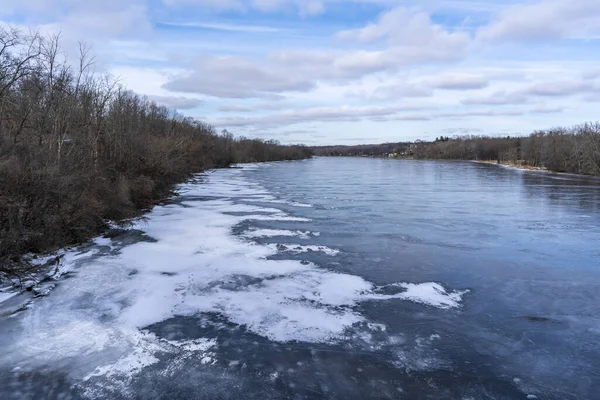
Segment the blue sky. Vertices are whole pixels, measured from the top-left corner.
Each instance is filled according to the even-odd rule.
[[[284,143],[329,144],[377,143],[469,134],[509,135],[527,134],[536,129],[598,120],[600,101],[600,0],[532,0],[528,1],[454,0],[396,1],[390,0],[91,0],[0,0],[0,23],[40,30],[44,33],[61,32],[65,52],[74,55],[78,39],[93,46],[99,72],[109,72],[130,89],[238,135],[277,139]]]

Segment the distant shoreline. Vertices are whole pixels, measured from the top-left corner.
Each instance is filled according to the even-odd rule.
[[[551,174],[567,176],[576,177],[583,177],[592,179],[596,180],[600,180],[600,177],[595,175],[581,174],[566,172],[561,172],[548,169],[544,167],[537,167],[525,164],[518,164],[510,162],[500,162],[492,160],[468,160],[468,161],[481,164],[485,164],[494,165],[516,170],[534,172],[539,172]]]
[[[557,173],[561,173],[559,172],[551,171],[544,167],[537,167],[522,163],[516,163],[508,161],[484,160],[469,160],[472,162],[484,164],[498,165],[514,169],[529,171],[546,172],[553,173],[551,172]],[[586,176],[581,174],[571,174],[573,175],[577,175]]]

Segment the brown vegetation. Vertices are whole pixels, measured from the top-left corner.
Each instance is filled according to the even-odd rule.
[[[108,77],[95,75],[91,69],[93,63],[86,46],[80,44],[80,56],[76,67],[70,66],[61,51],[58,37],[43,38],[36,34],[25,35],[17,31],[0,28],[0,277],[25,272],[20,256],[29,252],[42,252],[56,247],[80,242],[105,229],[108,220],[118,220],[131,217],[168,195],[173,185],[206,168],[225,167],[232,163],[309,158],[310,150],[301,146],[281,146],[277,142],[235,138],[227,132],[218,135],[211,126],[181,115],[124,89]]]

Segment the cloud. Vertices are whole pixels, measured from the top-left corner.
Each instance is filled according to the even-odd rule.
[[[405,98],[420,98],[433,96],[433,90],[429,87],[421,84],[405,83],[399,83],[397,84],[385,85],[377,87],[372,94],[365,97],[380,100],[391,100]]]
[[[468,90],[481,89],[486,87],[489,85],[489,81],[482,76],[466,74],[452,74],[448,75],[443,75],[433,78],[426,82],[432,87],[437,89],[452,90]]]
[[[73,37],[77,36],[86,37],[92,36],[98,38],[103,35],[109,35],[115,38],[125,38],[129,39],[146,36],[150,34],[152,30],[147,8],[143,5],[131,5],[122,9],[114,10],[106,10],[96,11],[92,13],[85,11],[68,13],[59,23]]]
[[[1,1],[0,10],[0,17],[7,18],[14,15],[27,15],[27,22],[32,28],[49,27],[54,31],[61,31],[65,38],[73,40],[91,40],[102,36],[104,40],[108,38],[123,38],[129,40],[139,37],[147,36],[152,30],[147,4],[145,0],[134,0],[126,2],[117,0],[91,1],[56,0],[52,1],[32,0],[22,0],[18,1]]]
[[[203,104],[202,100],[192,98],[184,97],[171,96],[149,95],[148,99],[166,107],[180,110],[193,109],[198,107]]]
[[[600,2],[596,0],[548,0],[546,1],[537,1],[533,3],[520,3],[507,7],[499,13],[493,22],[479,30],[476,36],[481,40],[487,41],[492,40],[509,40],[513,41],[532,40],[549,40],[583,38],[595,37],[600,34]]]
[[[282,32],[281,28],[271,26],[242,24],[201,22],[161,22],[162,25],[173,27],[186,28],[194,28],[233,32],[258,33],[273,33]]]
[[[584,97],[583,100],[586,102],[594,103],[596,102],[600,102],[600,92],[596,92],[594,93],[593,93]]]
[[[281,103],[261,103],[254,105],[250,106],[238,105],[223,105],[218,107],[218,110],[222,112],[242,112],[244,113],[249,112],[253,112],[263,110],[280,110],[286,107]]]
[[[201,94],[224,98],[253,98],[274,99],[287,92],[309,92],[322,83],[346,83],[375,73],[394,72],[404,67],[414,67],[425,64],[456,61],[463,57],[469,41],[467,34],[449,32],[432,22],[427,15],[404,7],[397,7],[381,16],[377,21],[362,28],[342,32],[338,36],[352,42],[356,46],[362,46],[361,42],[385,36],[387,44],[380,48],[339,48],[275,50],[261,57],[221,56],[206,55],[188,67],[189,73],[172,78],[163,88],[171,91]],[[488,82],[479,77],[467,75],[451,75],[433,83],[437,88],[453,90],[467,90],[486,86]],[[406,96],[431,96],[431,90],[424,87],[398,87],[382,88],[376,96],[386,96],[401,88]],[[266,3],[260,6],[267,7]]]
[[[401,65],[409,60],[403,60],[391,50],[349,50],[328,49],[324,50],[290,50],[273,52],[268,58],[280,67],[294,74],[300,74],[317,79],[355,79],[367,74],[385,71]]]
[[[505,91],[498,91],[488,95],[467,98],[462,100],[460,104],[467,105],[498,105],[496,106],[526,104],[534,97],[553,97],[557,98],[595,92],[598,88],[591,83],[584,81],[569,80],[565,81],[544,81],[529,83],[521,87],[509,92]]]
[[[382,72],[393,72],[406,67],[414,67],[431,63],[457,61],[460,56],[459,54],[450,52],[447,48],[441,47],[437,48],[433,47],[423,48],[415,47],[386,47],[382,49],[355,49],[343,50],[335,49],[313,50],[290,50],[274,52],[269,56],[270,60],[275,62],[286,69],[323,79],[356,79],[368,74]]]
[[[383,40],[388,43],[389,49],[388,53],[394,57],[399,65],[417,62],[441,62],[456,61],[464,56],[470,40],[468,34],[461,32],[451,32],[438,25],[434,24],[426,13],[401,6],[384,13],[377,21],[359,29],[347,30],[338,33],[339,39],[361,43],[371,43]]]
[[[209,9],[215,11],[245,11],[246,7],[243,1],[239,0],[163,0],[162,2],[168,7],[196,7],[204,9]]]
[[[468,98],[461,101],[462,104],[467,105],[514,105],[523,104],[529,102],[526,96],[520,93],[508,93],[505,91],[498,91],[489,95]]]
[[[542,114],[559,113],[564,111],[566,107],[556,106],[539,106],[534,108],[530,111],[531,113]]]
[[[599,78],[600,78],[600,69],[595,69],[593,70],[588,70],[582,73],[582,78],[585,80],[593,80]]]
[[[207,56],[197,61],[192,72],[184,75],[180,75],[173,78],[163,86],[166,90],[188,93],[199,93],[216,97],[231,98],[261,98],[270,99],[282,97],[277,93],[288,91],[307,91],[315,87],[315,82],[269,66],[261,66],[246,59],[233,56]]]
[[[570,81],[550,81],[548,82],[540,82],[534,83],[525,88],[523,92],[530,95],[545,97],[560,97],[573,95],[593,91],[595,87],[588,82]]]
[[[251,112],[255,110],[251,107],[247,106],[233,105],[225,105],[217,107],[219,108],[217,109],[222,112]]]
[[[317,0],[248,0],[244,1],[240,0],[162,0],[167,6],[192,7],[190,6],[217,11],[247,12],[251,10],[267,13],[274,13],[294,9],[300,16],[312,16],[322,14],[325,10],[325,5],[323,1]]]
[[[309,122],[335,122],[368,120],[377,122],[400,121],[426,121],[438,119],[456,119],[472,117],[507,116],[521,116],[525,113],[521,110],[498,110],[484,109],[446,112],[440,111],[415,113],[406,111],[415,111],[427,109],[432,107],[418,106],[340,106],[338,107],[317,107],[298,110],[287,110],[283,112],[264,116],[223,118],[210,121],[213,125],[224,128],[237,127],[272,128]]]
[[[436,117],[441,118],[451,118],[474,117],[497,116],[520,116],[524,114],[524,111],[515,109],[511,110],[504,110],[500,111],[494,110],[485,109],[481,110],[472,110],[453,112],[446,112],[437,114]]]
[[[351,97],[370,100],[397,100],[405,98],[426,98],[435,96],[435,90],[462,91],[476,90],[484,88],[489,85],[489,81],[484,77],[479,75],[463,73],[452,73],[437,75],[431,75],[418,78],[415,78],[416,73],[409,74],[395,75],[386,75],[382,77],[376,77],[363,82],[360,87],[356,89],[352,89],[347,92],[347,97]],[[387,83],[381,84],[382,81]]]
[[[441,119],[460,119],[472,117],[512,116],[521,116],[525,113],[521,110],[501,110],[480,109],[476,110],[457,111],[445,112],[416,113],[392,115],[390,116],[385,116],[378,119],[380,121],[425,121]]]
[[[392,117],[384,117],[379,120],[382,121],[389,121],[393,120],[398,121],[428,121],[432,119],[433,115],[427,114],[422,114],[414,113],[412,114],[405,114],[399,115]]]
[[[304,129],[300,129],[298,130],[289,130],[283,131],[279,134],[283,136],[298,135],[311,135],[314,137],[320,137],[318,138],[327,137],[324,135],[316,135],[314,130]]]
[[[420,109],[424,107],[412,106],[336,106],[334,107],[315,107],[297,110],[287,110],[280,113],[263,116],[253,117],[237,117],[216,119],[209,122],[219,127],[251,126],[264,128],[269,127],[277,127],[309,122],[356,121],[366,118],[373,118],[395,114],[401,111]]]
[[[190,65],[188,73],[172,77],[164,86],[166,90],[189,93],[197,93],[216,97],[245,99],[253,98],[272,99],[281,98],[283,92],[307,92],[316,88],[320,82],[347,83],[354,79],[359,79],[370,74],[396,69],[401,61],[393,51],[370,51],[362,50],[345,52],[335,51],[289,51],[271,54],[268,60],[263,62],[234,56],[207,56]],[[402,89],[406,97],[419,97],[431,95],[431,90],[425,87],[405,85],[401,88],[395,87],[383,88],[381,92]],[[440,87],[457,89],[461,86],[467,88],[484,85],[480,80],[460,80],[439,82]]]
[[[446,134],[459,135],[466,135],[479,134],[483,133],[483,130],[476,128],[444,128],[446,129],[442,129],[442,132]]]

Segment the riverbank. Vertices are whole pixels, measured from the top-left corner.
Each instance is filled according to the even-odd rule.
[[[161,190],[151,190],[141,202],[132,200],[133,193],[126,194],[129,199],[127,206],[113,201],[115,197],[123,196],[123,183],[115,185],[111,188],[103,186],[104,198],[97,198],[82,204],[64,204],[71,207],[80,206],[78,213],[82,216],[90,216],[97,212],[97,207],[104,206],[108,215],[116,215],[112,218],[98,217],[97,225],[89,227],[75,237],[67,236],[63,233],[77,229],[77,224],[81,222],[75,218],[65,222],[61,225],[53,226],[56,235],[47,236],[46,226],[29,225],[29,235],[16,239],[10,225],[4,226],[0,233],[0,299],[8,287],[13,286],[19,289],[33,291],[35,295],[44,291],[38,287],[40,282],[57,278],[67,272],[60,268],[64,259],[72,258],[82,246],[109,238],[116,233],[122,232],[124,228],[130,228],[133,220],[142,218],[155,207],[179,195],[175,189],[179,185],[193,180],[208,170],[202,170],[195,172],[191,172],[176,181],[172,178],[169,182],[161,181]],[[310,154],[284,152],[278,157],[266,157],[268,161],[288,161],[310,158]],[[32,210],[25,208],[21,209],[21,214],[45,213],[51,217],[55,205],[49,203],[46,208]],[[0,212],[12,206],[7,201],[7,196],[0,197]],[[34,248],[27,242],[31,236],[38,238]],[[48,194],[41,190],[37,194],[37,198],[43,198]],[[234,163],[222,166],[215,166],[216,169],[234,167]],[[290,150],[292,146],[277,146],[278,150]],[[40,201],[34,197],[33,202]],[[155,181],[152,186],[158,186]]]
[[[540,167],[529,165],[523,162],[502,161],[492,160],[470,160],[473,162],[487,164],[499,165],[511,168],[522,170],[532,171],[547,172],[557,172],[555,171],[551,171],[544,167]]]
[[[582,174],[580,173],[564,172],[552,170],[544,167],[537,167],[521,163],[506,162],[494,160],[471,160],[471,162],[494,165],[500,166],[506,168],[519,170],[524,171],[537,172],[541,172],[555,175],[559,175],[569,177],[575,177],[584,178],[600,182],[600,176],[596,175]]]

